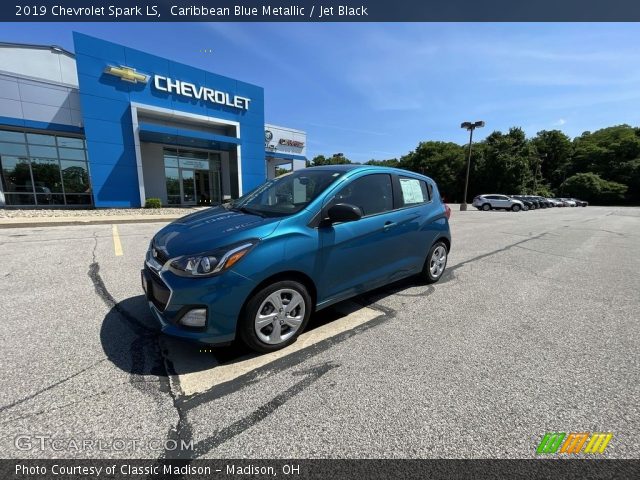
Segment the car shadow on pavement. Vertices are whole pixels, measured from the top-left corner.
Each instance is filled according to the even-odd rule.
[[[123,300],[114,305],[103,320],[100,335],[101,344],[108,359],[120,369],[134,375],[167,376],[167,362],[170,374],[180,374],[191,373],[209,369],[221,364],[228,364],[246,360],[259,355],[253,352],[239,342],[224,346],[213,347],[162,335],[158,324],[150,312],[146,298],[142,295]],[[343,317],[344,314],[330,307],[312,315],[306,330],[307,332]],[[172,365],[168,349],[174,355],[177,351],[184,360],[186,356],[188,361],[180,361],[178,365]],[[169,357],[169,362],[164,361]]]

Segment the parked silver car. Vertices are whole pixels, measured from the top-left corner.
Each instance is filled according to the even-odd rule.
[[[559,198],[559,200],[563,202],[566,206],[572,207],[576,207],[577,205],[577,203],[573,200],[569,198]]]
[[[511,210],[515,212],[522,210],[524,206],[523,202],[509,196],[500,194],[482,194],[484,195],[479,195],[474,198],[472,205],[478,209],[486,211],[494,209],[500,209]]]

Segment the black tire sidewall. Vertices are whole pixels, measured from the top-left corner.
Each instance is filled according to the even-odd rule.
[[[292,280],[279,281],[267,286],[256,292],[248,299],[241,313],[237,328],[238,332],[238,336],[243,343],[253,350],[263,353],[279,350],[295,342],[298,336],[303,332],[307,325],[313,309],[312,300],[307,288],[302,283]],[[255,331],[254,326],[255,317],[258,309],[263,301],[271,294],[279,289],[289,289],[296,290],[303,298],[305,302],[305,316],[300,327],[294,336],[285,342],[277,345],[266,344],[259,339]]]
[[[491,210],[491,205],[489,204],[483,204],[481,208],[482,208],[483,211],[487,211]],[[487,207],[489,208],[484,208]]]

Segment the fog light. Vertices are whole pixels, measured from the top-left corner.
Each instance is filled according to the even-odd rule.
[[[203,308],[201,309],[195,309],[189,310],[180,320],[180,324],[191,327],[202,327],[206,326],[207,310]]]

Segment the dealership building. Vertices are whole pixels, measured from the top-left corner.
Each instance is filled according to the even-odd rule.
[[[83,34],[73,33],[75,54],[54,46],[0,43],[0,207],[92,207],[103,208],[144,206],[146,198],[160,198],[163,205],[185,206],[214,204],[238,197],[275,175],[278,167],[303,168],[306,160],[306,133],[299,130],[264,123],[264,88]]]

